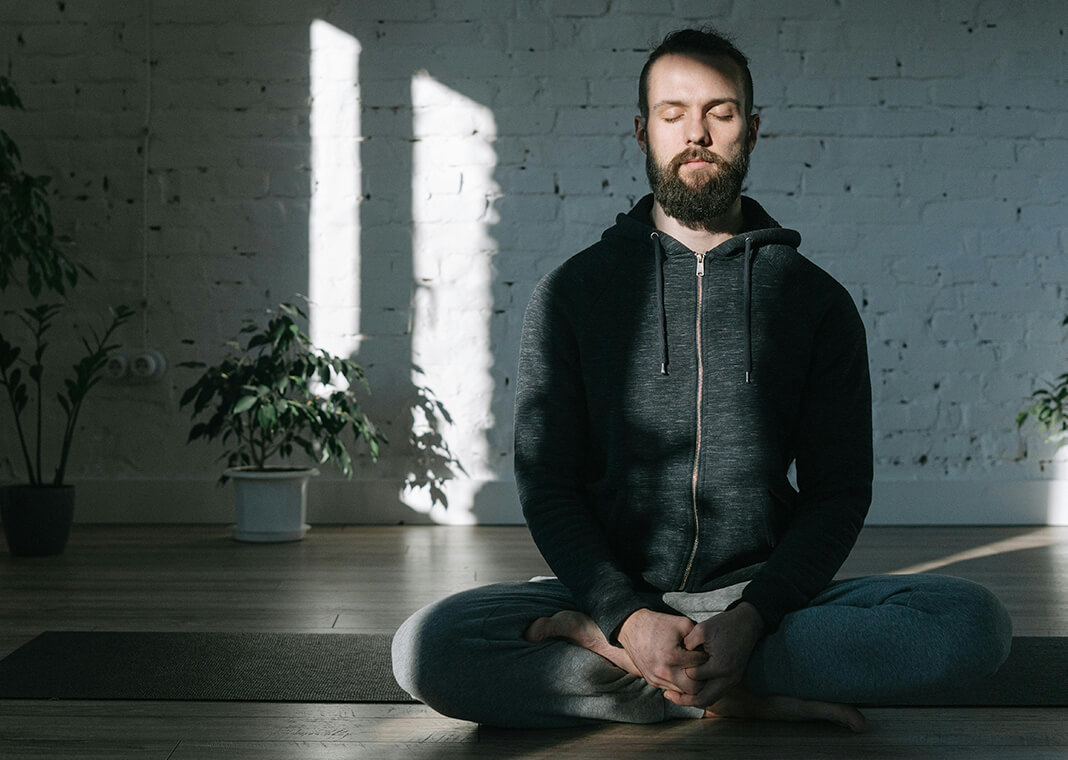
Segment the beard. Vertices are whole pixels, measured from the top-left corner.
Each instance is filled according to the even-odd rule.
[[[646,156],[646,173],[655,199],[667,214],[689,228],[715,232],[719,226],[718,219],[728,212],[740,194],[749,166],[749,152],[743,148],[734,160],[725,159],[704,148],[696,146],[687,149],[677,155],[666,165],[658,161],[650,146]],[[701,171],[693,176],[694,184],[690,184],[679,175],[682,164],[695,158],[715,165],[714,169]]]

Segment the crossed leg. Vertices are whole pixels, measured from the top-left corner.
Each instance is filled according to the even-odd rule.
[[[799,699],[780,695],[758,696],[739,684],[729,690],[715,703],[705,709],[705,717],[797,721],[829,721],[859,733],[866,731],[867,724],[863,714],[853,706],[834,703]],[[524,640],[536,643],[551,639],[561,639],[594,652],[631,675],[641,676],[638,670],[625,650],[611,645],[593,620],[581,612],[568,610],[534,620],[524,633]]]
[[[557,580],[488,586],[456,594],[419,610],[398,630],[393,643],[394,672],[401,687],[445,715],[501,726],[538,727],[573,725],[605,720],[641,723],[703,716],[830,720],[855,729],[864,724],[851,704],[893,703],[967,683],[995,671],[1008,654],[1012,624],[998,600],[980,585],[942,575],[871,577],[833,584],[804,608],[785,616],[775,632],[764,637],[753,651],[742,688],[726,695],[709,710],[675,705],[639,676],[619,648],[610,647],[597,627],[578,609],[572,594]],[[666,602],[693,619],[701,619],[699,608],[683,610],[665,598]]]

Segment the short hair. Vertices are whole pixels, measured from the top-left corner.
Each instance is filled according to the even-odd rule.
[[[672,32],[651,52],[640,74],[638,92],[638,105],[641,116],[647,119],[649,114],[648,91],[648,78],[651,67],[660,58],[666,55],[679,55],[702,58],[724,56],[734,61],[741,69],[743,76],[746,115],[751,114],[753,107],[753,84],[747,58],[728,37],[710,27],[704,27],[700,29],[683,29]]]

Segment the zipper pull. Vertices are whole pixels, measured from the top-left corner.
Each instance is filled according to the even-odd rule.
[[[697,262],[696,275],[698,277],[704,277],[704,269],[705,255],[707,254],[703,253],[696,253]]]

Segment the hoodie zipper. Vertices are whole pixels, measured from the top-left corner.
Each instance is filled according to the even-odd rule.
[[[694,526],[694,538],[682,581],[678,590],[685,590],[694,564],[699,545],[700,523],[697,498],[697,492],[702,443],[703,354],[702,337],[703,289],[704,266],[706,253],[700,252],[695,254],[697,262],[696,268],[697,286],[697,309],[695,324],[697,360],[696,423],[696,435],[694,465],[691,477],[691,498]]]

